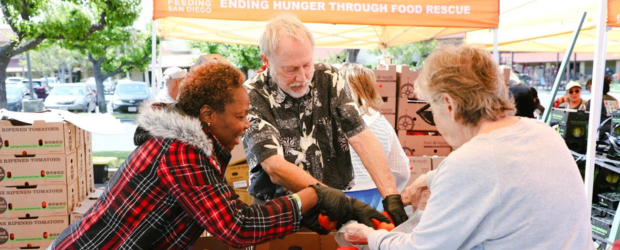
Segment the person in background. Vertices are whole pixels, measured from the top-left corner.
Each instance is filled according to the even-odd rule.
[[[48,249],[189,249],[205,230],[219,240],[235,248],[250,246],[269,240],[280,238],[299,230],[300,222],[314,230],[324,230],[316,218],[306,212],[317,209],[334,221],[357,219],[369,225],[371,217],[384,221],[390,221],[369,206],[346,196],[342,191],[316,184],[302,189],[297,193],[272,199],[261,205],[248,205],[241,201],[232,187],[226,184],[224,177],[231,156],[230,151],[240,143],[240,138],[250,126],[246,118],[249,107],[249,97],[242,84],[246,77],[231,65],[219,63],[208,63],[198,67],[190,74],[181,87],[178,103],[146,103],[142,105],[136,120],[148,135],[140,136],[140,144],[121,166],[109,182],[102,195],[83,217],[64,230]]]
[[[165,83],[166,89],[159,92],[156,98],[156,102],[175,102],[179,92],[180,87],[182,82],[185,78],[187,74],[186,70],[176,67],[170,67],[165,70],[163,74],[163,78]]]
[[[609,92],[611,89],[611,78],[609,75],[605,75],[603,81],[603,102],[601,106],[601,122],[612,115],[614,111],[618,109],[619,103],[617,99],[609,94]],[[589,79],[586,84],[586,89],[591,93],[592,79]],[[586,110],[590,110],[590,101],[586,101]]]
[[[438,130],[455,150],[442,161],[432,178],[426,177],[431,193],[425,210],[415,228],[405,231],[396,228],[392,231],[376,230],[360,224],[351,224],[345,227],[345,239],[354,244],[368,243],[370,249],[410,250],[423,249],[482,249],[489,250],[522,249],[573,249],[588,250],[593,249],[590,211],[579,170],[563,138],[546,124],[536,120],[514,116],[515,108],[501,74],[490,53],[484,50],[463,45],[459,47],[445,46],[436,50],[427,58],[416,82],[416,92],[421,99],[429,102],[429,113],[424,113],[425,121],[436,124]],[[401,228],[411,228],[410,220]]]
[[[339,71],[344,75],[344,79],[351,89],[352,99],[359,109],[363,119],[366,125],[378,138],[386,157],[391,174],[395,181],[399,192],[404,188],[410,176],[409,161],[401,146],[394,129],[384,116],[379,113],[379,106],[382,102],[375,87],[376,83],[375,75],[373,71],[359,64],[349,63],[344,63]],[[354,171],[354,176],[352,181],[351,188],[344,192],[349,196],[355,198],[370,205],[377,210],[382,211],[384,206],[381,203],[382,198],[376,186],[355,150],[351,148],[351,154]]]
[[[509,86],[509,90],[511,95],[513,96],[516,108],[516,116],[518,116],[530,118],[534,118],[534,113],[533,113],[536,108],[530,88],[519,79],[512,69],[510,69]],[[504,65],[500,65],[500,70],[502,71],[508,67]]]
[[[251,125],[242,140],[249,166],[251,183],[247,191],[260,203],[297,191],[317,182],[345,191],[354,177],[349,144],[357,152],[382,196],[384,208],[392,217],[396,225],[406,221],[407,217],[402,201],[390,172],[380,143],[372,132],[366,127],[357,107],[351,97],[351,91],[336,68],[327,64],[315,63],[313,58],[314,38],[308,29],[296,17],[289,15],[282,15],[268,22],[259,42],[262,60],[268,69],[246,81],[244,85],[250,96],[250,108],[247,117]]]
[[[582,88],[580,83],[575,81],[570,81],[566,86],[566,97],[563,102],[559,104],[558,108],[568,109],[583,110],[587,110],[586,103],[581,97]]]
[[[540,104],[540,99],[538,98],[538,94],[536,88],[532,87],[530,87],[530,91],[532,94],[534,101],[535,105],[534,116],[536,119],[541,119],[542,115],[544,114],[545,108],[545,107]]]

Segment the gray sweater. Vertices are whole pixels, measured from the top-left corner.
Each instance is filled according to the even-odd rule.
[[[412,232],[388,232],[382,229],[369,235],[369,249],[427,249],[440,250],[463,249],[507,250],[514,249],[593,249],[590,219],[590,209],[587,205],[583,183],[575,163],[562,138],[546,124],[532,119],[523,118],[515,125],[477,136],[449,155],[440,165],[430,186],[431,196],[419,224]]]

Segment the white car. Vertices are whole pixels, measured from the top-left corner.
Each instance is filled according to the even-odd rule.
[[[27,86],[24,83],[23,85],[23,81],[27,81],[28,80],[22,77],[7,77],[5,81],[6,84],[13,84],[18,85],[18,88],[21,89],[22,95],[23,96],[29,95],[29,91]]]

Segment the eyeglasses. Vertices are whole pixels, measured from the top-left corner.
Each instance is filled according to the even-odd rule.
[[[428,103],[417,111],[416,112],[422,119],[422,120],[430,125],[435,126],[434,118],[433,115],[432,111],[427,110],[430,108],[430,103]]]
[[[569,94],[573,94],[574,93],[579,94],[580,93],[580,89],[577,89],[573,90],[569,90]]]

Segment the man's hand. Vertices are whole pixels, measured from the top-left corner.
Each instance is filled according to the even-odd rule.
[[[426,176],[427,175],[423,174],[416,179],[410,186],[406,187],[401,193],[402,201],[405,206],[410,205],[414,208],[414,212],[417,209],[422,195],[422,192],[428,189],[426,183]]]
[[[394,225],[397,226],[404,222],[408,220],[408,217],[404,209],[404,205],[400,195],[396,194],[386,196],[382,202],[385,210],[392,217]]]
[[[375,230],[365,225],[361,224],[353,223],[354,224],[346,225],[345,230],[344,239],[348,242],[355,245],[364,245],[368,244],[368,237],[371,233],[375,231]]]
[[[318,208],[319,207],[315,207],[306,212],[300,222],[301,225],[306,227],[311,230],[321,235],[325,235],[329,234],[330,231],[325,229],[319,224],[318,220],[318,216],[320,212]]]

